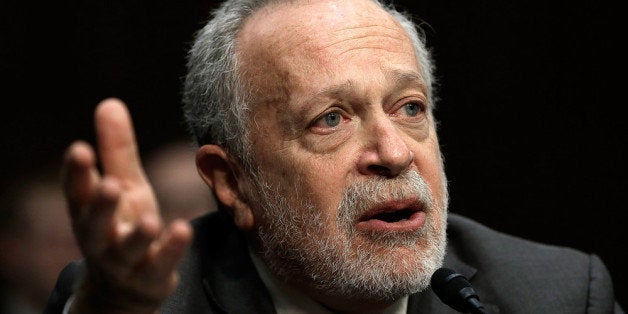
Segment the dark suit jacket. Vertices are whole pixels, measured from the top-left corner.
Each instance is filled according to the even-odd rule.
[[[448,247],[444,265],[455,270],[467,277],[489,311],[495,313],[624,313],[615,300],[610,275],[601,260],[596,255],[588,255],[572,249],[539,244],[493,231],[473,221],[451,213],[448,228]],[[180,266],[180,283],[174,294],[165,301],[159,313],[275,313],[270,295],[258,275],[249,257],[245,240],[225,214],[218,213],[204,216],[192,222],[196,234],[192,246]],[[72,285],[81,272],[82,266],[81,262],[69,264],[61,274],[45,313],[61,313],[63,306],[72,292]],[[410,296],[408,313],[458,313],[439,301],[432,289]]]

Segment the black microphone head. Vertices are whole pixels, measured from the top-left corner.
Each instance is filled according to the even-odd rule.
[[[462,275],[457,273],[453,270],[448,268],[440,268],[431,276],[431,283],[432,289],[440,299],[444,303],[460,312],[466,313],[473,312],[477,307],[474,303],[481,305],[479,302],[479,298],[466,278]]]

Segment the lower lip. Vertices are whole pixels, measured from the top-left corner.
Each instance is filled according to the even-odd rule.
[[[399,221],[395,222],[387,222],[382,220],[374,219],[363,221],[357,222],[356,228],[361,231],[378,232],[408,232],[417,231],[425,225],[426,219],[426,213],[422,211],[419,211],[414,213],[406,220]]]

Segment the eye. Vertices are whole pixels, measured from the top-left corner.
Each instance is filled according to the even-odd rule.
[[[329,112],[315,122],[314,126],[326,128],[332,128],[337,126],[342,122],[343,118],[341,114],[337,112]]]
[[[409,116],[416,116],[420,114],[424,109],[423,105],[419,103],[412,102],[404,105],[402,108],[405,114]]]
[[[324,119],[326,124],[331,127],[335,127],[335,126],[339,125],[342,118],[340,114],[336,112],[332,112],[326,115],[325,115]]]

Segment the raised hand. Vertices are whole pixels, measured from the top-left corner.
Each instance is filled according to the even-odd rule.
[[[101,312],[122,312],[145,313],[156,312],[161,302],[175,289],[178,279],[176,268],[192,238],[192,230],[188,223],[182,220],[176,220],[164,227],[159,212],[156,198],[142,168],[130,116],[124,104],[116,99],[107,99],[99,104],[95,112],[96,131],[102,174],[98,171],[96,154],[89,144],[79,141],[69,146],[64,159],[64,190],[67,198],[75,236],[86,260],[87,274],[74,299],[71,310],[78,313]]]

